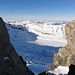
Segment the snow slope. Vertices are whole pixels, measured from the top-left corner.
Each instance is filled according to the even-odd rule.
[[[58,75],[62,74],[63,75],[68,73],[69,72],[69,68],[65,66],[59,66],[53,71],[49,71],[49,73],[53,73],[53,74]],[[50,75],[51,74],[49,74],[49,75]]]
[[[64,25],[65,27],[65,22],[60,22],[44,21],[26,21],[20,20],[22,21],[17,21],[5,20],[6,25],[8,29],[10,36],[10,40],[14,47],[18,53],[18,54],[22,56],[24,60],[26,60],[28,64],[27,65],[35,74],[36,75],[41,72],[45,71],[53,62],[53,56],[54,52],[57,52],[60,47],[64,46],[67,42],[66,41],[65,32]]]

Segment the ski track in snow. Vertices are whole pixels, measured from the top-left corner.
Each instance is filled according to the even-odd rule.
[[[54,52],[57,52],[59,48],[66,45],[66,42],[67,44],[65,37],[66,39],[65,35],[65,31],[64,26],[66,25],[62,23],[64,22],[38,22],[30,21],[32,22],[28,21],[5,21],[6,23],[6,25],[10,35],[10,40],[13,45],[15,49],[18,53],[18,54],[22,56],[24,60],[30,62],[27,65],[35,74],[36,75],[41,72],[45,71],[53,62],[53,56]]]

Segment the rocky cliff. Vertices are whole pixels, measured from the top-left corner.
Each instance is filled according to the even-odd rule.
[[[2,19],[1,17],[0,19],[0,75],[35,75],[27,68],[26,64],[27,63],[23,61],[22,57],[19,56],[15,50],[10,42],[9,35],[7,29],[3,20]]]
[[[53,65],[51,65],[47,71],[46,70],[46,74],[49,70],[53,70],[57,67],[61,65],[62,66],[71,66],[69,65],[74,64],[75,66],[75,19],[74,21],[67,23],[65,27],[66,37],[68,43],[67,44],[65,47],[59,49],[58,53],[55,53],[54,56],[54,61]]]

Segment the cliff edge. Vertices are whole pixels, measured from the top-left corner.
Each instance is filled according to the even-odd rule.
[[[64,47],[59,49],[58,52],[59,53],[54,53],[54,59],[53,57],[54,62],[48,69],[46,72],[47,74],[49,70],[53,70],[59,66],[68,66],[68,68],[71,64],[75,65],[75,20],[73,20],[73,21],[66,24],[65,29],[66,37],[67,41],[67,45]]]
[[[0,16],[0,75],[34,75],[34,73],[29,70],[26,65],[26,63],[27,62],[23,61],[22,57],[19,56],[15,50],[10,42],[8,31],[2,18]]]

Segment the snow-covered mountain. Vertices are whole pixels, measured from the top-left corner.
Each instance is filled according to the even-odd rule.
[[[26,32],[31,32],[37,35],[36,39],[38,40],[36,40],[38,44],[41,44],[41,43],[45,45],[47,44],[48,46],[49,44],[46,43],[47,39],[48,41],[53,39],[53,41],[56,40],[54,41],[60,40],[61,42],[61,38],[63,41],[66,37],[65,36],[65,30],[64,25],[65,27],[65,22],[60,22],[46,21],[47,22],[41,21],[40,22],[34,21],[22,21],[24,20],[19,21],[15,21],[7,20],[9,21],[5,21],[12,26],[14,28],[20,29],[23,30],[23,29],[28,31]],[[38,38],[40,41],[40,39],[44,40],[42,39],[46,40],[45,43],[45,44],[41,42],[39,43]],[[52,45],[50,45],[50,46],[51,46]]]
[[[27,64],[30,69],[37,75],[37,74],[46,70],[53,62],[53,56],[54,52],[57,52],[59,48],[63,46],[68,42],[66,42],[65,27],[64,29],[65,25],[66,22],[45,21],[28,21],[30,20],[26,21],[22,20],[19,21],[5,20],[6,25],[8,29],[10,36],[10,40],[14,47],[18,53],[18,54],[22,56],[24,60],[25,60],[29,63]]]

